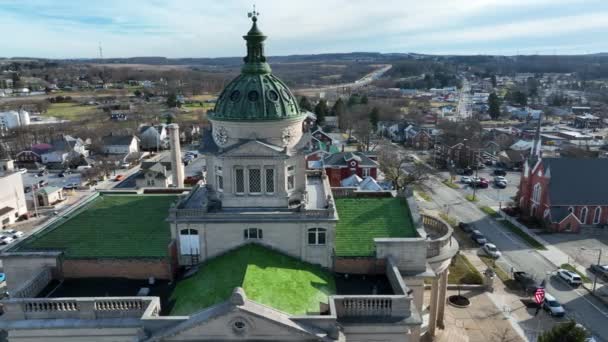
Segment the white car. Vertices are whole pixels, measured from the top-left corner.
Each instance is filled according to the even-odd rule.
[[[502,182],[506,184],[508,183],[508,180],[503,176],[498,176],[494,177],[494,183]]]
[[[22,168],[17,171],[21,174],[25,174],[27,173],[27,169],[26,168]]]
[[[471,177],[466,176],[462,176],[464,177],[461,177],[460,182],[464,184],[470,184],[472,181]]]
[[[551,295],[547,293],[545,293],[545,297],[544,301],[542,305],[545,310],[552,316],[557,317],[563,317],[565,314],[565,310],[561,304]]]
[[[13,238],[7,235],[0,235],[0,244],[8,245],[9,244],[13,242],[14,240]]]
[[[490,243],[487,243],[483,245],[482,249],[485,253],[494,258],[499,258],[501,255],[501,253],[494,244]]]
[[[23,232],[11,229],[7,230],[5,230],[4,233],[8,235],[14,239],[17,239],[24,236],[24,234]]]
[[[569,285],[577,287],[578,286],[582,284],[582,280],[580,276],[577,274],[573,272],[563,269],[558,269],[557,271],[557,275],[562,279],[568,283]]]

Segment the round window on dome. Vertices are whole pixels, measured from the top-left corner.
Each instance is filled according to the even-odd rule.
[[[267,95],[268,99],[274,102],[278,101],[279,97],[278,93],[276,91],[272,90],[271,90],[267,92]]]
[[[254,90],[253,90],[248,93],[248,97],[249,101],[250,101],[254,102],[258,100],[259,96],[258,92]]]
[[[234,102],[238,101],[240,97],[240,91],[238,90],[234,90],[230,95],[230,100]]]

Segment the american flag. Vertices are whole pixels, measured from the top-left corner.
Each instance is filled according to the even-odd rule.
[[[545,290],[544,288],[545,282],[543,279],[543,281],[539,287],[536,290],[534,295],[535,301],[538,305],[542,304],[545,298]]]

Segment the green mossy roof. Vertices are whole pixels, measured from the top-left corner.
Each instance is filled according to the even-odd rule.
[[[335,249],[337,257],[362,257],[373,256],[375,252],[374,238],[395,238],[416,237],[417,233],[413,224],[409,208],[405,199],[398,197],[396,198],[339,198],[335,200],[339,217],[339,221],[336,227],[336,236]]]

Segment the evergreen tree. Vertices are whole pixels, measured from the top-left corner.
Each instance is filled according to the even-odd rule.
[[[175,93],[170,93],[167,98],[166,103],[169,108],[174,108],[178,106],[178,104],[177,97]]]
[[[345,105],[342,99],[340,97],[334,104],[332,107],[331,112],[331,114],[332,116],[343,117],[345,112]]]
[[[301,110],[312,111],[313,111],[313,107],[309,100],[306,96],[302,96],[300,99],[299,106]]]
[[[488,99],[489,109],[489,114],[492,119],[495,120],[500,116],[500,101],[497,95],[494,92],[489,95]]]
[[[545,332],[539,336],[537,342],[583,342],[587,340],[588,335],[585,329],[581,326],[577,325],[575,321],[571,321],[564,324],[559,324],[555,326],[550,330]]]
[[[368,104],[368,98],[365,94],[362,98],[361,96],[360,104]]]
[[[351,107],[357,105],[361,103],[361,98],[357,95],[351,95],[348,100],[347,105],[349,107]]]
[[[496,75],[492,75],[491,78],[492,87],[495,88],[497,87],[497,80]]]
[[[314,109],[314,113],[316,114],[317,118],[317,122],[320,126],[324,121],[324,120],[327,115],[329,110],[327,105],[327,101],[325,99],[321,99],[316,105]]]
[[[378,127],[379,115],[379,110],[377,107],[373,107],[372,111],[370,113],[369,119],[372,126],[374,132],[376,132]]]

